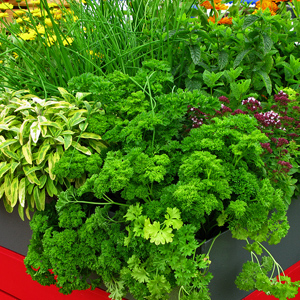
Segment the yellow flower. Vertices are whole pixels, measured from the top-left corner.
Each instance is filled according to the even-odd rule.
[[[50,47],[57,41],[57,39],[56,35],[52,35],[54,36],[49,36],[47,42],[47,46]]]
[[[13,4],[7,3],[0,3],[0,10],[4,10],[13,9]]]
[[[3,60],[0,60],[0,64],[3,64]]]
[[[71,45],[73,43],[74,39],[74,38],[69,37],[67,38],[64,40],[63,39],[63,44],[64,46]]]
[[[52,14],[53,12],[54,19],[59,20],[62,18],[62,11],[58,9],[53,9]]]
[[[36,37],[36,32],[30,32],[26,33],[22,33],[18,34],[19,37],[24,40],[34,40]]]
[[[9,16],[8,13],[4,12],[5,13],[0,13],[0,18],[7,18]]]
[[[16,60],[19,56],[16,52],[13,52],[13,55]]]
[[[36,28],[38,33],[41,34],[45,34],[45,27],[39,24]]]
[[[48,3],[49,8],[57,7],[60,6],[56,3]]]
[[[21,9],[13,11],[14,15],[19,16],[21,16],[25,14],[27,12],[24,10],[19,10]]]
[[[50,18],[45,18],[44,23],[45,21],[45,24],[49,27],[53,27],[53,26],[52,22]]]
[[[42,15],[41,10],[39,9],[35,9],[31,11],[32,16],[40,18]]]
[[[26,18],[18,18],[17,17],[16,22],[20,24],[24,22],[29,22],[30,20],[30,18],[28,17],[24,17]]]

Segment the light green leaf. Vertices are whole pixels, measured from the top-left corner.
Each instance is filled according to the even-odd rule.
[[[12,182],[11,187],[12,200],[11,205],[13,207],[17,204],[18,200],[19,192],[19,181],[17,177],[15,177]]]
[[[56,128],[60,130],[64,130],[63,129],[60,124],[55,122],[49,121],[43,121],[45,122],[40,122],[40,126],[51,126]]]
[[[10,145],[14,144],[18,142],[16,139],[9,139],[4,142],[1,142],[0,147],[0,149],[2,149],[9,146]]]
[[[167,210],[167,214],[165,215],[166,221],[164,222],[166,226],[170,227],[171,226],[175,229],[179,229],[183,226],[183,222],[182,222],[179,209],[178,210],[175,206],[174,208],[169,208],[168,206]]]
[[[58,152],[52,153],[54,152],[51,152],[48,158],[49,175],[52,180],[55,180],[56,176],[56,175],[53,174],[53,170],[57,161],[58,162],[59,158],[60,160],[60,156]]]
[[[1,149],[2,153],[9,158],[11,158],[17,161],[21,160],[20,159],[19,155],[17,154],[19,153],[16,153],[7,149]]]
[[[38,186],[35,186],[34,191],[33,189],[33,194],[34,200],[37,210],[41,211],[42,209],[42,205],[40,197],[40,192]]]
[[[10,168],[11,174],[13,174],[16,169],[20,164],[20,162],[12,162],[11,165],[11,170]]]
[[[37,143],[41,132],[41,127],[39,123],[37,122],[33,122],[31,126],[30,127],[30,132],[32,139],[33,142],[36,143]]]
[[[11,166],[11,163],[7,163],[9,164],[5,164],[5,165],[1,167],[0,172],[0,178],[3,177],[4,174],[9,170],[10,170]]]
[[[60,87],[58,87],[58,89],[61,95],[66,101],[72,103],[70,102],[75,102],[75,97],[66,90],[64,88]]]
[[[90,93],[77,92],[75,96],[75,98],[79,101],[81,101],[88,96],[92,94]]]
[[[91,139],[100,140],[102,139],[100,135],[93,133],[84,132],[80,134],[80,138]]]
[[[47,180],[46,185],[46,189],[49,196],[52,197],[55,195],[59,194],[58,193],[56,186],[54,184],[53,180],[50,180],[52,179],[48,177]]]
[[[88,126],[88,123],[86,122],[84,123],[79,124],[79,128],[82,132],[85,131]]]
[[[63,134],[64,140],[64,145],[66,151],[71,145],[72,143],[72,135],[70,134],[65,134],[64,136]]]
[[[40,184],[39,188],[42,189],[43,188],[47,181],[48,176],[44,174],[45,175],[43,175],[39,178]]]
[[[19,187],[19,204],[23,207],[25,206],[25,202],[26,190],[26,178],[24,177],[20,180]]]
[[[78,143],[74,141],[72,141],[72,146],[79,151],[87,155],[91,155],[92,154],[90,150],[87,148],[83,146],[82,146]]]
[[[33,184],[40,185],[40,182],[37,177],[35,173],[37,167],[32,168],[28,166],[23,166],[23,168],[25,175],[29,181],[29,182]]]
[[[46,156],[47,152],[50,148],[51,146],[48,144],[43,144],[45,145],[41,145],[38,151],[38,155],[36,161],[36,162],[38,165],[43,162]]]
[[[24,209],[19,203],[18,205],[18,211],[19,215],[22,220],[23,222],[24,220]]]
[[[32,164],[32,160],[31,145],[31,141],[29,138],[29,140],[26,144],[22,146],[22,152],[26,160],[29,164]]]
[[[106,149],[108,147],[104,145],[103,142],[101,142],[93,140],[89,140],[89,144],[96,152],[100,154],[102,150]]]

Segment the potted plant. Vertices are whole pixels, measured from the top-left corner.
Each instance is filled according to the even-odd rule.
[[[107,147],[101,151],[101,159],[96,164],[91,161],[86,164],[85,156],[74,149],[67,150],[55,165],[54,174],[60,178],[76,178],[87,176],[85,183],[77,188],[72,186],[59,194],[57,203],[51,203],[44,210],[35,214],[31,222],[32,237],[25,263],[28,274],[43,285],[56,284],[62,292],[68,294],[73,290],[99,286],[103,282],[112,298],[118,300],[130,293],[136,299],[169,299],[174,292],[179,299],[211,299],[208,285],[213,276],[209,271],[210,261],[210,249],[204,252],[200,250],[205,241],[229,229],[234,238],[245,241],[245,247],[251,254],[252,260],[245,264],[237,282],[244,290],[256,288],[272,294],[279,298],[296,295],[300,282],[291,282],[288,277],[281,277],[280,282],[276,282],[274,270],[282,270],[263,243],[278,244],[287,233],[289,228],[286,212],[294,192],[296,179],[291,176],[297,165],[295,158],[298,154],[295,143],[276,140],[276,149],[271,151],[269,132],[283,134],[276,119],[259,112],[255,118],[250,113],[262,109],[256,99],[249,99],[240,105],[245,108],[233,111],[222,103],[229,101],[226,97],[217,98],[205,95],[199,91],[187,92],[171,89],[173,79],[167,63],[153,60],[145,62],[136,76],[132,77],[116,71],[105,78],[87,74],[74,78],[69,84],[71,90],[89,92],[93,100],[101,102],[101,109],[90,114],[87,130],[101,136]],[[259,259],[263,252],[269,254]],[[265,120],[273,120],[269,125]]]

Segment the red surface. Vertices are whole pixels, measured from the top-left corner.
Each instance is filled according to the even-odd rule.
[[[291,267],[284,271],[285,275],[290,276],[292,280],[292,281],[296,281],[300,280],[300,261],[297,262],[297,263],[291,266]],[[245,298],[243,299],[246,300],[275,300],[278,298],[274,298],[276,297],[266,295],[264,292],[255,291]],[[300,300],[300,288],[298,292],[298,293],[296,296],[296,297],[290,299],[296,300]]]
[[[24,256],[21,255],[0,246],[0,300],[54,300],[112,300],[107,296],[110,295],[101,289],[80,291],[73,291],[71,295],[64,295],[58,292],[58,288],[54,285],[45,287],[36,282],[31,279],[30,275],[26,274],[26,269],[23,262]],[[285,271],[285,274],[291,277],[293,282],[294,281],[300,280],[300,261],[299,261]],[[255,291],[243,299],[246,300],[276,300],[276,298],[272,296],[268,296],[262,292]],[[300,290],[299,293],[293,300],[300,300]]]
[[[110,295],[101,289],[80,291],[74,291],[69,295],[64,295],[58,292],[58,288],[54,285],[50,286],[43,286],[32,280],[30,275],[27,274],[25,266],[23,262],[25,256],[23,256],[0,246],[0,299],[3,300],[54,300],[112,300],[107,296]]]

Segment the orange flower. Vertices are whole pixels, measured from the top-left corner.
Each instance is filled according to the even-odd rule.
[[[222,19],[218,21],[218,24],[226,24],[231,25],[232,23],[232,18],[224,17]]]
[[[199,5],[202,6],[206,8],[207,9],[213,9],[213,7],[210,2],[211,1],[205,1],[201,4]]]
[[[231,25],[232,23],[232,18],[224,17],[222,19],[218,21],[218,24],[226,24]],[[215,16],[211,16],[213,17],[209,17],[208,20],[209,21],[213,22],[214,24],[215,22]]]
[[[210,21],[214,23],[215,23],[215,17],[213,16],[214,17],[210,17],[209,16],[208,21]]]
[[[221,4],[221,0],[214,0],[215,9],[218,10],[224,10],[228,9],[228,6],[224,4]],[[213,9],[213,6],[212,6],[210,1],[205,1],[199,6],[202,6],[206,8],[207,9]]]
[[[279,9],[279,8],[275,2],[275,0],[263,0],[262,3],[259,1],[256,2],[256,9],[262,9],[263,11],[268,8],[269,8],[269,9],[271,13],[271,15],[275,15],[277,10]]]

